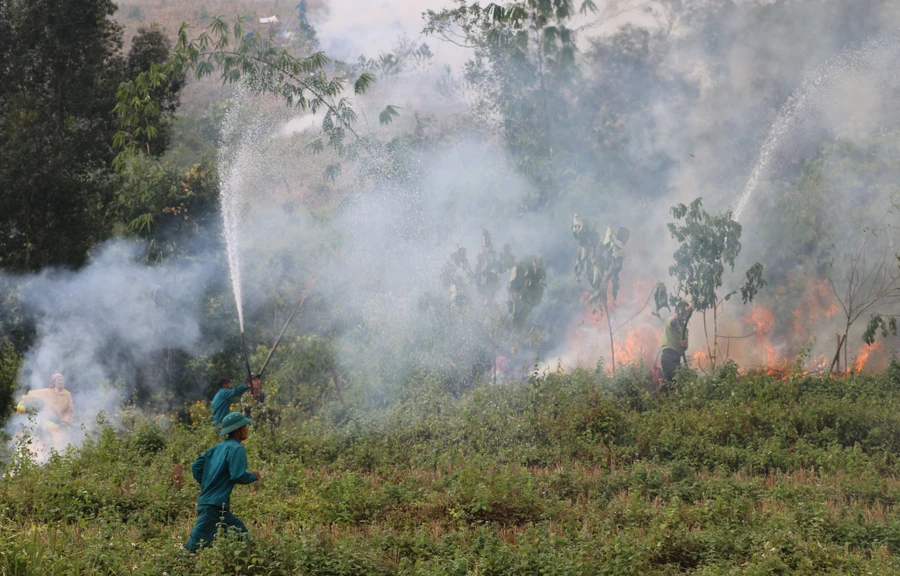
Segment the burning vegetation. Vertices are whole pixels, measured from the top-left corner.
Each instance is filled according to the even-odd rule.
[[[840,375],[855,372],[883,370],[891,356],[891,349],[882,341],[851,348],[840,336],[829,338],[840,327],[836,321],[840,308],[826,278],[800,277],[779,288],[777,293],[754,303],[740,315],[732,315],[719,318],[720,334],[720,362],[732,361],[745,370],[760,370],[771,376],[785,377],[796,372]],[[663,322],[648,311],[647,297],[653,291],[654,281],[650,278],[625,279],[617,302],[609,307],[615,329],[616,360],[619,365],[640,365],[650,369],[658,364]],[[564,348],[568,353],[562,356],[563,364],[592,367],[602,358],[608,363],[604,352],[607,328],[607,320],[602,312],[589,303],[586,292],[583,296],[581,310],[568,328]],[[709,368],[709,352],[705,345],[702,318],[691,322],[691,365],[703,371]],[[785,293],[799,294],[797,307],[789,311],[781,310],[779,299]],[[832,370],[832,362],[837,355],[837,342],[841,344],[839,359]]]

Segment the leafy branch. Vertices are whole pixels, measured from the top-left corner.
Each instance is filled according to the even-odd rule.
[[[524,333],[532,311],[541,303],[546,286],[546,269],[541,258],[534,255],[517,262],[508,243],[499,254],[494,248],[490,233],[482,228],[482,243],[474,269],[470,265],[466,249],[462,247],[453,252],[441,271],[441,282],[450,294],[448,299],[437,300],[427,297],[428,304],[437,310],[445,308],[452,310],[455,316],[477,325],[489,339],[493,361],[496,362],[501,337],[509,339],[510,348],[514,354],[519,344],[516,340]],[[505,308],[497,298],[497,292],[503,284],[502,275],[508,274]],[[533,327],[529,332],[531,342],[540,339],[540,333]],[[474,299],[470,294],[474,288],[480,298]],[[496,369],[493,376],[496,381]]]
[[[183,24],[178,33],[178,40],[170,60],[162,65],[153,65],[132,80],[119,85],[115,110],[121,126],[114,137],[114,147],[118,152],[115,161],[116,168],[121,170],[130,158],[138,152],[138,142],[155,136],[155,123],[161,112],[160,103],[154,99],[154,91],[176,75],[191,72],[199,79],[218,71],[223,84],[243,82],[255,93],[269,93],[283,98],[287,106],[315,114],[324,109],[322,131],[329,147],[339,155],[354,159],[364,150],[371,151],[373,142],[368,138],[359,134],[354,127],[357,116],[349,96],[343,96],[347,78],[327,74],[331,61],[322,51],[298,58],[272,41],[273,31],[267,37],[255,31],[245,32],[246,19],[239,16],[232,26],[221,17],[214,17],[205,31],[192,41],[188,37],[189,25]],[[353,83],[353,94],[362,95],[375,83],[375,76],[369,73],[361,73]],[[389,106],[379,117],[382,124],[390,123],[399,113],[397,107]],[[315,152],[322,151],[325,145],[319,139],[309,146]],[[348,134],[353,140],[347,143]]]
[[[896,226],[885,221],[895,213],[889,209],[876,226],[861,231],[854,246],[848,246],[842,254],[843,270],[841,275],[834,274],[836,261],[831,262],[832,273],[827,276],[833,292],[843,311],[845,324],[843,336],[845,342],[851,326],[863,315],[870,314],[870,319],[862,337],[866,344],[874,344],[876,333],[880,330],[884,337],[897,333],[896,315],[884,313],[883,309],[900,303],[900,268],[897,255],[893,253],[893,241],[890,235],[896,232]],[[838,360],[837,355],[831,365],[831,372]]]

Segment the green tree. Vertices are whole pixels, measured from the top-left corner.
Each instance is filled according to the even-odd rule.
[[[148,262],[158,262],[191,256],[191,241],[206,232],[209,236],[218,225],[218,187],[215,172],[211,173],[200,163],[181,173],[152,159],[143,158],[129,164],[123,175],[123,180],[118,207],[122,230],[126,235],[139,237],[147,242],[145,258]]]
[[[630,236],[630,230],[621,226],[615,233],[609,226],[602,237],[594,223],[581,217],[576,211],[572,227],[573,234],[579,245],[576,256],[575,274],[577,279],[587,283],[589,287],[588,304],[599,307],[606,319],[609,335],[612,372],[614,376],[616,367],[614,335],[617,330],[613,329],[610,313],[610,306],[615,304],[620,285],[619,277],[624,261],[624,246]]]
[[[402,36],[392,47],[391,52],[381,53],[376,59],[360,56],[357,63],[357,68],[363,70],[386,77],[395,76],[408,71],[425,71],[431,64],[433,55],[428,45],[424,43],[417,45],[408,38]]]
[[[669,267],[669,274],[676,279],[676,286],[668,304],[677,309],[685,309],[689,304],[702,314],[704,333],[706,337],[710,371],[715,371],[719,349],[718,342],[718,319],[726,302],[739,292],[744,304],[750,303],[766,282],[762,277],[763,265],[757,262],[749,268],[735,288],[723,295],[719,294],[726,269],[734,270],[735,261],[741,250],[740,238],[742,230],[741,224],[732,219],[730,210],[717,215],[710,215],[702,206],[702,198],[696,198],[689,206],[679,203],[670,210],[676,221],[667,224],[671,236],[681,244],[674,254],[675,263]],[[665,300],[663,291],[659,290],[657,294],[657,312]],[[711,339],[708,330],[707,315],[712,315],[713,330]]]
[[[155,137],[149,139],[146,134],[135,143],[154,156],[160,156],[168,149],[172,120],[180,102],[180,93],[186,82],[185,74],[171,74],[166,82],[162,83],[151,92],[150,97],[160,104],[160,115],[156,124]],[[144,72],[148,72],[152,65],[160,66],[165,64],[171,55],[172,45],[164,31],[155,23],[148,27],[140,27],[133,38],[127,61],[127,76],[132,79]]]
[[[16,351],[11,341],[0,335],[0,424],[4,421],[9,413],[15,400],[14,395],[17,385],[17,376],[22,363],[22,357]]]
[[[357,116],[352,104],[352,98],[343,93],[349,79],[339,74],[329,74],[330,60],[322,51],[307,55],[297,55],[289,48],[282,48],[273,38],[274,30],[268,36],[257,30],[247,35],[247,21],[239,17],[232,25],[217,16],[193,41],[188,38],[188,25],[183,23],[171,58],[163,65],[151,63],[150,68],[119,87],[115,109],[120,125],[114,139],[117,167],[122,170],[134,155],[142,150],[141,144],[158,136],[157,124],[164,112],[160,89],[179,76],[191,71],[198,79],[218,72],[223,83],[242,82],[256,93],[269,93],[283,98],[287,106],[314,113],[323,111],[322,136],[311,143],[310,150],[320,152],[328,147],[340,157],[354,160],[373,153],[378,143],[372,136],[361,134],[355,127]],[[370,73],[362,73],[352,81],[354,94],[363,94],[376,80]],[[387,105],[378,117],[382,124],[389,124],[400,113],[396,107]],[[325,175],[333,180],[341,171],[341,163],[335,162],[325,167]]]
[[[839,303],[844,317],[843,341],[846,342],[851,326],[866,313],[870,318],[862,337],[869,346],[874,343],[876,333],[880,331],[884,337],[897,334],[897,316],[891,312],[900,301],[900,256],[894,252],[898,238],[898,229],[895,223],[893,210],[889,210],[875,226],[861,230],[855,241],[851,241],[838,257],[834,259],[828,276],[833,292]],[[829,370],[833,370],[838,360],[836,355]]]
[[[109,145],[115,130],[115,92],[124,72],[121,28],[111,19],[117,5],[108,0],[40,0],[34,1],[0,0],[0,59],[3,75],[0,91],[0,201],[0,265],[15,270],[35,270],[48,265],[78,266],[84,263],[91,246],[109,235],[112,225],[108,212],[115,187],[109,169],[113,154]]]
[[[440,39],[473,49],[473,58],[466,63],[465,80],[475,95],[473,112],[481,126],[490,126],[500,133],[519,170],[535,184],[539,190],[538,205],[559,185],[554,174],[564,171],[557,166],[566,163],[566,152],[572,147],[571,126],[583,121],[571,96],[571,90],[580,78],[580,71],[576,63],[575,32],[568,26],[577,12],[574,0],[526,0],[500,5],[492,3],[485,6],[458,0],[454,8],[425,12],[425,32]],[[577,9],[582,13],[597,10],[592,0],[584,0]]]
[[[533,310],[541,303],[546,286],[546,269],[541,258],[535,255],[517,262],[508,243],[500,254],[495,251],[490,232],[483,228],[481,247],[474,270],[470,266],[465,247],[452,253],[441,272],[441,281],[449,297],[438,301],[426,294],[423,308],[433,307],[445,320],[475,326],[486,338],[492,354],[492,362],[496,361],[499,348],[508,346],[513,353],[517,350],[524,336],[529,335],[532,342],[541,336],[535,328],[528,329],[528,321]],[[505,305],[496,298],[502,284],[501,276],[509,272]]]

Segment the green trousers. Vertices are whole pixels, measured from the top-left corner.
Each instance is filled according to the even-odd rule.
[[[198,509],[198,517],[188,540],[184,545],[184,549],[194,552],[210,544],[217,533],[217,527],[221,524],[226,528],[232,528],[243,534],[248,535],[248,530],[241,520],[231,513],[228,508],[211,505],[200,505]]]
[[[682,355],[668,347],[661,352],[661,366],[664,380],[667,382],[673,381],[675,373],[680,365],[681,363]]]

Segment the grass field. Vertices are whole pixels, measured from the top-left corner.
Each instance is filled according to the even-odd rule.
[[[885,374],[840,380],[797,375],[781,380],[726,371],[717,378],[683,380],[676,391],[657,396],[644,392],[645,375],[622,369],[616,379],[587,373],[534,375],[522,383],[477,388],[457,398],[445,393],[437,382],[418,378],[400,388],[391,407],[377,409],[361,401],[324,406],[313,415],[283,406],[280,427],[257,426],[247,443],[250,467],[262,469],[261,486],[235,488],[233,511],[248,524],[255,540],[249,545],[226,537],[195,557],[178,552],[191,527],[198,488],[188,472],[192,459],[216,441],[212,426],[203,421],[179,424],[134,415],[119,430],[107,425],[80,449],[52,457],[42,468],[14,458],[0,487],[0,574],[877,574],[900,573],[895,553],[900,549],[900,433],[900,365],[893,363]],[[204,405],[193,406],[194,419],[202,420]],[[365,397],[351,386],[349,396]]]

